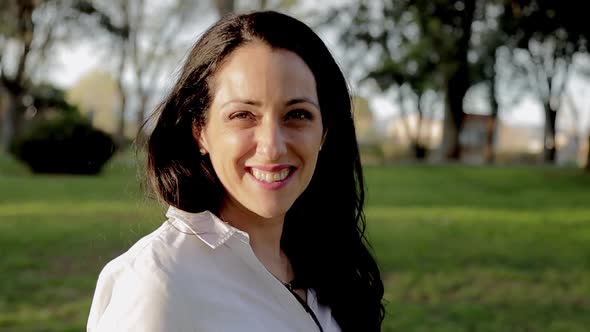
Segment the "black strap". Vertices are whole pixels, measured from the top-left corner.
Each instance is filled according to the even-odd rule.
[[[298,301],[310,315],[316,324],[319,329],[320,332],[324,332],[322,327],[317,317],[313,311],[309,306],[304,299],[299,296],[294,290],[295,289],[300,289],[300,287],[293,287],[296,286],[295,280],[292,281],[288,283],[284,283],[284,285],[294,296]]]

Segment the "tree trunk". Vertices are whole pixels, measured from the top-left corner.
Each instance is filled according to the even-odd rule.
[[[431,149],[435,140],[434,134],[434,126],[433,122],[434,116],[434,99],[428,106],[428,111],[427,115],[424,116],[429,119],[430,119],[429,125],[426,127],[427,131],[425,135],[424,144],[425,148],[430,149]]]
[[[418,95],[417,110],[418,116],[416,133],[414,142],[413,146],[414,154],[415,159],[419,161],[424,161],[427,156],[427,149],[425,145],[422,137],[423,133],[422,129],[424,120],[423,110],[421,106],[421,99],[422,99],[420,95]]]
[[[123,143],[126,139],[125,130],[126,132],[126,121],[125,116],[126,102],[126,98],[125,93],[122,88],[122,84],[119,84],[119,88],[121,92],[120,98],[118,118],[118,123],[116,139],[117,139],[118,143]]]
[[[487,127],[486,144],[486,152],[485,150],[486,163],[491,164],[495,163],[495,148],[494,143],[498,130],[499,126],[498,115],[498,103],[496,98],[496,94],[495,77],[493,77],[490,83],[490,101],[492,124]]]
[[[8,102],[7,109],[3,115],[1,140],[0,145],[1,149],[5,151],[9,150],[15,137],[20,133],[23,113],[21,103],[25,85],[28,60],[31,48],[34,32],[34,26],[32,17],[34,8],[33,1],[29,0],[17,1],[18,37],[22,43],[22,49],[18,59],[17,69],[14,78],[8,79],[2,71],[1,75],[2,83],[6,89]]]
[[[126,93],[125,88],[123,83],[123,79],[126,61],[127,53],[127,46],[124,40],[121,44],[121,61],[119,65],[117,76],[117,87],[119,91],[119,109],[117,126],[116,137],[117,142],[121,144],[125,142],[126,138],[125,131],[126,133],[126,121],[125,117],[126,111]]]
[[[461,148],[459,138],[462,128],[464,116],[463,100],[470,86],[468,54],[470,40],[472,33],[471,28],[475,10],[475,1],[465,1],[465,7],[462,14],[460,26],[462,33],[456,44],[456,63],[457,67],[455,71],[451,73],[447,81],[446,93],[447,105],[445,112],[445,117],[443,131],[443,143],[442,147],[443,155],[448,159],[455,160],[459,160],[461,156]]]
[[[2,115],[3,119],[2,120],[1,147],[3,152],[8,152],[16,134],[17,118],[18,114],[17,113],[18,107],[15,99],[16,97],[8,93],[6,94],[7,102],[6,108]]]
[[[452,112],[448,101],[449,97],[446,97],[447,101],[446,101],[444,118],[443,125],[443,134],[441,147],[443,158],[448,159],[453,159],[457,160],[460,158],[459,137],[459,130],[454,120],[454,116]]]
[[[21,102],[23,94],[23,90],[18,86],[13,86],[13,87],[6,89],[6,100],[7,98],[6,108],[2,116],[2,128],[0,146],[0,151],[8,152],[14,140],[22,132],[23,118],[24,113]]]
[[[141,95],[140,93],[139,103],[137,111],[137,140],[139,141],[143,141],[144,137],[143,126],[144,126],[145,118],[145,110],[147,105],[148,99],[148,95],[144,91]]]
[[[586,159],[586,163],[585,167],[586,171],[590,173],[590,135],[589,133],[587,140],[587,150]]]
[[[445,114],[443,132],[443,146],[444,158],[452,160],[459,160],[461,157],[461,147],[459,139],[463,124],[464,117],[463,102],[464,97],[470,85],[466,60],[465,63],[460,65],[458,69],[448,81],[447,86],[447,90]]]
[[[550,163],[554,163],[556,159],[556,123],[557,111],[552,109],[548,103],[544,107],[545,115],[544,138],[544,162],[549,164]]]

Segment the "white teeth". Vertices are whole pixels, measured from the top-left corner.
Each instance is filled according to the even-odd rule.
[[[278,172],[267,172],[252,168],[252,175],[258,180],[270,183],[271,182],[281,181],[285,179],[289,174],[289,172],[290,172],[288,168],[282,170]]]

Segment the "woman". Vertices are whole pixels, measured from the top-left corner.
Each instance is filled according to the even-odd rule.
[[[169,205],[168,220],[156,231],[140,240],[130,250],[107,265],[100,275],[88,322],[89,331],[379,331],[383,316],[383,286],[376,263],[367,249],[364,235],[363,180],[351,110],[350,95],[343,75],[324,43],[309,27],[294,18],[274,12],[255,12],[250,14],[225,17],[209,29],[195,44],[171,93],[159,107],[157,123],[148,141],[148,175],[158,195]]]

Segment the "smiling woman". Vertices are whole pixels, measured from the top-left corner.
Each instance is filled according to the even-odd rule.
[[[204,153],[208,153],[215,172],[227,192],[228,199],[223,202],[222,211],[224,219],[234,221],[233,225],[249,233],[248,228],[261,224],[251,222],[252,218],[264,219],[265,223],[280,226],[288,210],[309,184],[315,168],[324,132],[314,76],[303,60],[290,50],[274,49],[261,42],[253,42],[236,50],[225,60],[225,64],[213,77],[214,95],[204,128],[194,128],[193,132]]]
[[[379,331],[384,313],[382,302],[383,286],[377,265],[367,248],[364,233],[364,197],[363,180],[351,111],[350,96],[344,77],[325,45],[309,27],[291,17],[274,12],[256,12],[248,14],[227,16],[210,28],[194,46],[174,88],[158,109],[156,126],[148,141],[148,174],[155,191],[170,207],[163,225],[106,266],[100,274],[88,322],[89,331]]]

